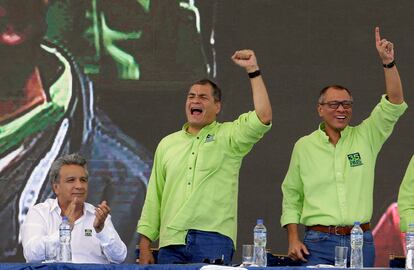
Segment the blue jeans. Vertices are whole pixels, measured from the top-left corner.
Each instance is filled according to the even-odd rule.
[[[172,245],[160,248],[158,255],[158,263],[161,264],[188,263],[200,263],[207,259],[211,262],[224,257],[224,264],[230,266],[234,251],[233,241],[228,237],[215,232],[210,232],[195,230],[189,230],[186,237],[186,245]]]
[[[304,238],[304,242],[310,254],[305,258],[309,261],[302,263],[303,266],[307,266],[321,264],[327,264],[334,265],[335,261],[335,246],[348,246],[348,256],[347,263],[349,268],[350,260],[350,235],[338,235],[325,233],[311,230],[306,230]],[[375,259],[375,250],[373,237],[371,231],[364,232],[363,257],[363,263],[364,267],[373,267]]]

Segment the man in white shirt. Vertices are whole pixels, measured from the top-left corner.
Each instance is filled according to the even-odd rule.
[[[63,216],[67,216],[72,229],[71,236],[72,262],[77,263],[122,263],[125,259],[127,251],[126,247],[120,238],[113,225],[109,214],[110,209],[105,200],[96,207],[90,204],[85,202],[88,192],[88,174],[86,164],[86,160],[78,154],[72,154],[63,156],[54,161],[50,171],[49,176],[56,199],[48,199],[43,203],[31,207],[21,228],[21,235],[24,254],[27,262],[39,262],[45,260],[45,241],[59,242],[59,227]]]

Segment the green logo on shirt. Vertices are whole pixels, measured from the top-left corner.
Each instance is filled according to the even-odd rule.
[[[348,154],[347,156],[350,163],[350,166],[353,167],[359,166],[363,165],[360,154],[358,152],[356,153]]]
[[[92,236],[92,229],[85,229],[85,236]]]

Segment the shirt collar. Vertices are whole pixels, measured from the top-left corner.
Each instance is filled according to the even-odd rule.
[[[329,137],[325,132],[325,123],[323,122],[319,124],[318,132],[320,136],[321,139],[325,142],[330,143],[329,138]],[[348,124],[340,133],[341,133],[341,137],[340,140],[346,138],[348,135],[350,131],[350,128]]]
[[[188,126],[189,128],[189,124],[188,122],[183,125],[182,130],[186,134],[192,136],[201,136],[201,137],[205,135],[210,131],[217,125],[217,121],[215,121],[208,125],[207,125],[201,129],[199,133],[195,135],[191,134],[188,131],[187,133]]]
[[[57,211],[59,215],[61,214],[61,210],[58,204],[58,202],[57,198],[55,198],[52,203],[50,210],[50,212]]]
[[[50,212],[57,211],[60,216],[61,214],[61,208],[59,206],[57,198],[55,198],[52,203],[50,210]],[[84,203],[84,215],[86,211],[92,214],[95,214],[95,207],[93,205],[86,203]]]
[[[88,203],[84,203],[84,212],[88,212],[92,214],[95,214],[95,207],[92,205]]]

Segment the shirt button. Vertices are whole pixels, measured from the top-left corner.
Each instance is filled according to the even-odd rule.
[[[193,167],[189,167],[190,171],[192,168]]]
[[[193,155],[196,153],[192,152],[192,156]]]
[[[199,137],[196,138],[199,139]]]
[[[188,185],[191,185],[190,181],[189,183],[188,181]]]

